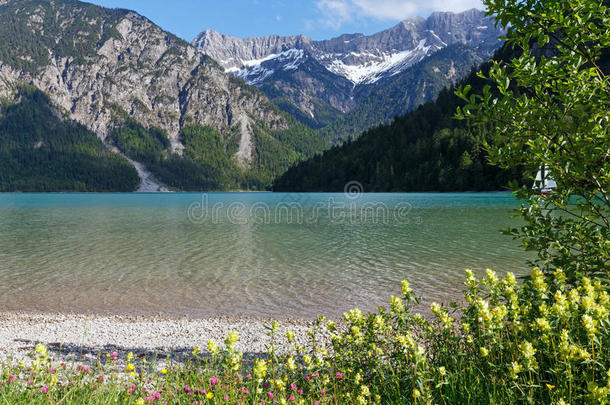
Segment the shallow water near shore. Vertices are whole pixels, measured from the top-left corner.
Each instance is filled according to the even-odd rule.
[[[526,256],[518,242],[501,234],[499,230],[520,224],[512,212],[518,205],[513,196],[505,193],[447,194],[360,194],[356,192],[347,194],[223,193],[115,194],[0,194],[0,311],[82,312],[184,315],[195,317],[208,317],[217,315],[271,318],[311,318],[321,314],[336,316],[353,307],[368,311],[386,303],[390,295],[399,293],[401,280],[408,279],[416,292],[426,300],[448,302],[460,295],[465,267],[481,271],[488,267],[504,272],[526,273]]]

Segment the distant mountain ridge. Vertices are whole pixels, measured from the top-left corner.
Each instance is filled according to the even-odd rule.
[[[426,19],[417,17],[403,21],[391,28],[372,35],[354,34],[345,34],[329,40],[315,41],[303,35],[286,37],[274,36],[241,39],[209,30],[204,31],[193,41],[193,45],[217,61],[228,72],[263,90],[281,108],[298,116],[300,120],[313,126],[322,127],[348,113],[373,92],[440,50],[457,43],[470,48],[478,55],[477,62],[487,60],[500,45],[499,37],[503,31],[495,27],[494,21],[479,10],[472,9],[461,13],[436,12]],[[459,57],[452,61],[461,67],[460,71],[470,68]],[[404,88],[405,92],[422,93],[421,87]],[[404,106],[408,110],[416,106]]]
[[[294,49],[307,51],[330,71],[349,80],[354,84],[363,84],[375,82],[387,74],[391,75],[419,61],[426,56],[453,43],[459,43],[475,46],[487,43],[496,43],[501,31],[495,28],[493,20],[485,16],[484,12],[476,9],[472,9],[458,14],[449,12],[436,12],[426,19],[417,17],[405,20],[391,28],[369,36],[362,34],[345,34],[329,40],[315,41],[303,35],[285,37],[275,36],[242,39],[209,30],[204,31],[196,37],[192,44],[214,59],[229,72],[239,72],[244,75],[249,74],[251,69],[277,57],[286,56],[286,52]]]

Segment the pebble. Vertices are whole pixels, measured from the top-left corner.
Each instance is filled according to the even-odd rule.
[[[221,347],[228,332],[235,331],[239,334],[238,349],[243,352],[246,359],[264,356],[271,341],[268,328],[273,324],[271,320],[245,318],[239,319],[222,317],[207,319],[125,316],[109,316],[74,314],[56,314],[0,312],[0,361],[20,361],[34,351],[37,344],[42,343],[48,346],[54,358],[64,361],[74,360],[85,363],[93,362],[97,359],[105,360],[105,355],[116,351],[122,359],[129,352],[150,358],[161,358],[179,361],[191,357],[192,347],[197,346],[205,353],[208,339],[214,339]],[[301,345],[307,344],[307,331],[311,329],[311,321],[287,320],[280,322],[276,337],[277,352],[290,350],[290,345],[285,337],[286,331],[294,330],[297,343]],[[328,342],[327,336],[319,336],[318,341]]]

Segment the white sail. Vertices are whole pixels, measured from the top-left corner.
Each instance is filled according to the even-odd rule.
[[[548,169],[546,166],[537,173],[534,185],[534,189],[538,190],[541,193],[552,193],[557,186],[555,181],[548,171]]]

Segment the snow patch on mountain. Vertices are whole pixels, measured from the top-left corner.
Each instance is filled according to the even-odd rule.
[[[300,49],[291,49],[282,53],[275,58],[278,64],[284,64],[282,70],[286,71],[291,70],[295,70],[299,67],[301,62],[305,55],[304,51]]]
[[[262,63],[275,58],[279,56],[278,54],[271,54],[263,58],[251,60],[240,60],[241,68],[233,67],[225,69],[225,72],[230,73],[234,73],[239,72],[245,68],[254,68],[259,67]],[[229,62],[229,60],[224,60],[221,62],[225,63]]]
[[[331,72],[346,78],[355,84],[373,84],[385,77],[393,76],[423,59],[433,51],[436,51],[447,45],[439,39],[437,40],[444,45],[426,45],[427,39],[421,39],[415,48],[409,50],[389,52],[379,52],[373,53],[368,51],[343,53],[329,53],[317,55],[321,63]],[[242,68],[233,67],[225,70],[243,79],[250,85],[255,85],[263,82],[276,71],[296,71],[305,58],[305,50],[293,48],[279,54],[272,54],[260,59],[241,61]],[[359,63],[349,63],[348,58],[363,61]]]
[[[256,85],[263,82],[277,71],[292,71],[297,70],[300,65],[303,61],[305,57],[305,52],[300,49],[291,49],[279,54],[273,54],[261,59],[255,60],[242,61],[242,68],[229,68],[225,71],[243,79],[247,83],[251,85]]]
[[[375,55],[371,53],[359,53],[351,52],[350,55],[358,58],[367,57],[378,59],[361,64],[347,64],[341,59],[333,59],[329,62],[324,63],[329,70],[334,73],[345,77],[355,84],[371,84],[376,82],[384,77],[396,75],[406,68],[420,61],[427,56],[432,46],[426,46],[426,39],[421,40],[416,48],[395,53],[383,53],[380,55]],[[440,49],[440,47],[434,46],[435,50]]]

